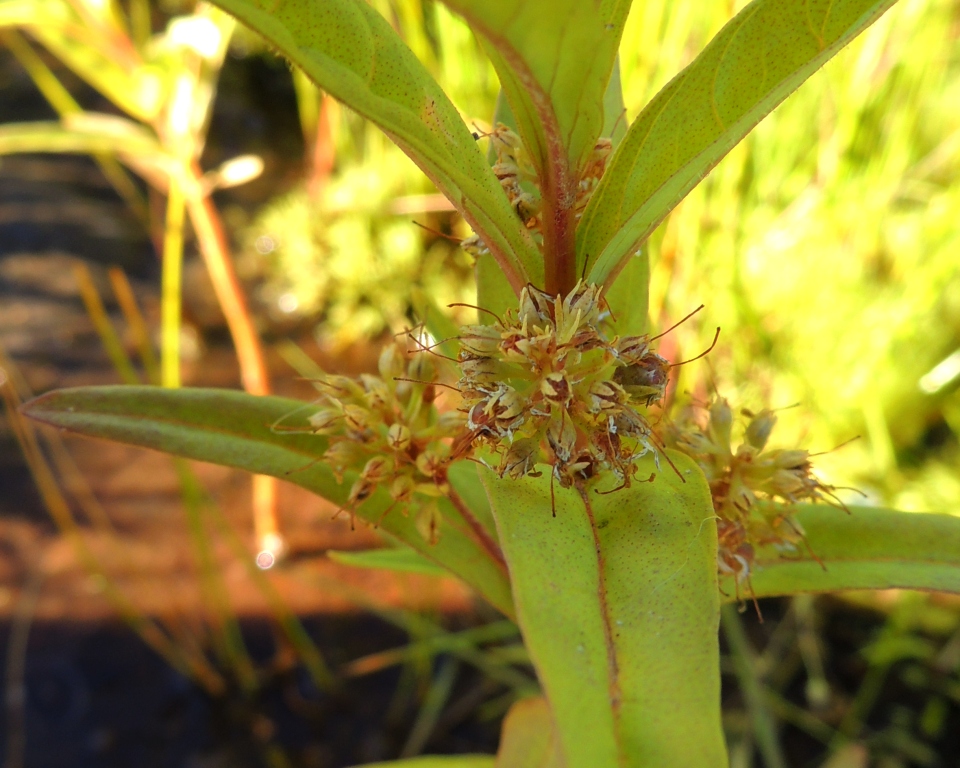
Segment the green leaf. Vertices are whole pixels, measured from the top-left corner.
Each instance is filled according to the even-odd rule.
[[[383,548],[363,551],[344,551],[328,550],[326,555],[335,562],[354,567],[370,569],[378,569],[414,573],[433,576],[447,575],[448,571],[425,557],[415,550],[407,548]]]
[[[139,158],[141,162],[166,159],[167,155],[152,132],[138,124],[119,117],[89,113],[70,116],[66,122],[48,121],[15,123],[0,125],[0,154],[40,152],[75,153],[114,153],[132,158]]]
[[[570,289],[575,281],[574,267],[575,221],[572,208],[581,169],[587,161],[604,126],[605,109],[604,98],[630,4],[629,0],[603,0],[597,3],[569,0],[442,0],[449,8],[462,15],[476,32],[495,67],[517,123],[518,131],[538,172],[544,208],[551,213],[544,218],[545,283],[535,283],[550,292]]]
[[[383,129],[423,170],[464,216],[494,255],[517,295],[527,281],[543,281],[539,250],[511,208],[505,194],[455,107],[421,64],[384,19],[366,3],[353,0],[215,0],[217,4],[264,37],[327,92]]]
[[[883,589],[896,588],[960,593],[960,517],[950,515],[911,513],[867,507],[851,507],[849,514],[828,505],[797,505],[794,515],[805,534],[808,547],[795,555],[785,555],[770,548],[758,549],[751,571],[750,584],[738,590],[731,579],[725,578],[720,585],[726,594],[723,599],[733,601],[736,594],[761,597],[855,589]]]
[[[516,702],[510,709],[503,721],[500,744],[497,755],[496,768],[564,768],[558,750],[559,746],[557,741],[549,706],[543,697],[529,697]]]
[[[520,4],[514,0],[441,0],[451,9],[463,16],[493,54],[492,59],[517,121],[518,129],[542,179],[550,179],[551,167],[561,164],[568,172],[576,173],[587,160],[604,126],[604,96],[615,60],[630,4],[629,0],[606,0],[596,3],[579,0],[528,0]]]
[[[605,494],[553,487],[549,475],[515,481],[499,479],[493,472],[483,472],[511,576],[518,621],[552,713],[567,768],[611,768],[623,766],[691,766],[717,768],[727,765],[720,718],[719,621],[714,513],[708,487],[700,471],[687,458],[670,453],[681,476],[666,466],[651,483],[634,482],[632,487]],[[653,460],[647,460],[636,475],[642,478],[654,471]],[[551,493],[555,496],[555,518],[551,513]]]
[[[158,450],[188,458],[226,465],[287,480],[341,505],[346,502],[352,480],[349,476],[339,485],[329,468],[319,460],[326,447],[325,438],[307,433],[275,430],[275,425],[305,425],[311,404],[277,397],[259,397],[231,390],[121,386],[106,386],[58,390],[34,399],[22,407],[25,415],[63,429]],[[417,530],[413,515],[404,516],[398,508],[384,515],[393,502],[381,488],[356,509],[357,516],[374,524],[462,579],[507,616],[513,615],[509,583],[503,567],[483,540],[446,498],[439,499],[443,520],[438,544],[430,545]]]
[[[625,264],[617,279],[607,290],[604,295],[614,320],[615,332],[620,335],[640,335],[648,332],[649,318],[649,279],[650,273],[648,248],[644,247]]]
[[[452,756],[426,756],[407,759],[354,766],[354,768],[494,768],[494,760],[493,756],[477,755],[454,755]]]
[[[577,235],[577,270],[586,263],[590,282],[605,283],[617,275],[624,262],[679,201],[766,115],[851,40],[880,17],[896,0],[754,0],[730,21],[692,63],[660,91],[632,124],[584,213]]]

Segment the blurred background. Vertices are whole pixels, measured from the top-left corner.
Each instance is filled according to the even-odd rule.
[[[374,369],[380,345],[417,323],[425,306],[475,301],[470,262],[457,243],[471,232],[418,169],[377,130],[317,90],[224,15],[209,7],[148,0],[0,0],[0,378],[7,407],[0,426],[0,620],[7,708],[0,740],[8,766],[192,765],[340,766],[425,752],[495,751],[500,718],[512,701],[536,688],[515,630],[452,581],[429,574],[358,568],[342,552],[378,546],[377,534],[331,518],[335,510],[291,487],[141,451],[33,431],[12,410],[17,400],[61,386],[139,381],[234,387],[311,399],[310,377],[320,370],[356,373]],[[960,4],[955,0],[903,0],[757,127],[681,204],[650,239],[652,328],[667,328],[703,302],[707,307],[661,342],[672,361],[695,356],[721,327],[720,343],[704,360],[679,369],[674,399],[726,397],[736,409],[781,408],[772,444],[821,452],[815,467],[845,500],[913,511],[960,513]],[[726,722],[735,766],[950,766],[960,764],[960,607],[945,596],[886,593],[764,602],[724,628]],[[628,120],[695,55],[743,3],[634,0],[619,56]],[[474,126],[488,130],[499,88],[495,73],[464,24],[431,0],[373,0]],[[743,693],[752,685],[765,691],[765,727]],[[263,552],[284,557],[264,571],[253,562]]]

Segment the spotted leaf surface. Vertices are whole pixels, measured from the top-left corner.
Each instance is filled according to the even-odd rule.
[[[698,469],[684,457],[672,454],[680,475],[665,465],[654,481],[607,494],[555,487],[552,505],[550,477],[499,480],[492,472],[484,476],[510,572],[518,620],[552,713],[567,768],[683,765],[718,768],[727,764],[720,720],[716,532],[708,488]],[[636,476],[648,476],[654,469],[652,460],[643,463]]]

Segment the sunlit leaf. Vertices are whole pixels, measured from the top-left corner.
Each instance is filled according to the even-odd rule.
[[[720,582],[727,601],[753,593],[758,597],[857,589],[880,589],[897,588],[960,593],[960,518],[951,515],[910,513],[867,507],[850,507],[850,514],[827,505],[798,505],[795,517],[805,533],[808,546],[795,554],[783,554],[771,549],[759,549],[751,573],[750,584],[736,588],[730,578]]]
[[[603,284],[620,270],[624,262],[695,184],[768,113],[852,39],[882,15],[896,0],[754,0],[730,21],[696,59],[656,95],[633,123],[583,216],[577,235],[577,268],[586,262],[590,281]]]
[[[718,633],[719,611],[714,513],[705,479],[687,458],[671,454],[684,481],[668,465],[649,483],[634,481],[632,487],[606,494],[561,488],[548,477],[502,480],[489,471],[483,473],[510,571],[519,624],[552,712],[564,758],[568,765],[698,766],[704,768],[727,766],[721,725]],[[654,472],[653,460],[642,462],[637,478]]]
[[[226,465],[288,480],[338,504],[345,504],[352,478],[339,485],[329,468],[319,460],[327,444],[323,437],[298,431],[283,431],[283,427],[305,426],[310,404],[277,397],[257,397],[233,390],[110,386],[53,391],[24,405],[25,415],[67,430],[163,451],[179,456]],[[381,488],[355,510],[360,518],[374,524],[464,580],[506,615],[513,615],[507,573],[453,506],[440,498],[443,517],[439,542],[431,546],[417,530],[413,515],[405,516],[398,508],[384,515],[393,502]]]
[[[72,126],[56,121],[25,122],[0,125],[0,154],[37,152],[78,153],[112,153],[145,158],[166,156],[155,135],[138,124],[111,116],[105,116],[109,119],[100,122],[90,121],[82,124],[74,118]]]
[[[382,128],[398,146],[412,158],[451,201],[493,252],[517,293],[528,280],[541,281],[542,269],[539,252],[528,232],[520,224],[500,186],[455,107],[386,21],[368,3],[351,0],[216,0],[218,4],[260,34],[301,69],[324,90]]]
[[[572,208],[580,173],[604,127],[605,109],[604,97],[629,7],[629,0],[603,0],[597,3],[567,0],[443,0],[451,9],[463,15],[482,42],[500,78],[501,85],[511,105],[519,133],[538,173],[543,206],[551,214],[543,218],[546,290],[551,291],[572,287],[574,276],[575,219]]]
[[[442,0],[449,8],[462,15],[495,54],[493,61],[516,118],[518,129],[543,179],[558,171],[550,168],[559,164],[575,173],[587,159],[604,126],[604,97],[630,4],[629,0],[607,0],[597,3],[585,3],[580,0],[528,0],[520,4],[514,0]]]

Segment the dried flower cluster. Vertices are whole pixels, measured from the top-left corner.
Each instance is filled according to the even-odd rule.
[[[529,285],[522,291],[519,309],[493,324],[463,327],[459,360],[462,373],[459,386],[467,416],[468,443],[491,445],[500,455],[498,474],[512,478],[540,474],[537,465],[550,464],[554,477],[564,487],[581,486],[604,470],[610,470],[621,488],[630,485],[639,457],[657,450],[653,431],[638,409],[661,400],[667,381],[668,362],[652,351],[647,335],[607,339],[602,331],[600,287],[580,282],[567,297],[553,297]]]
[[[526,228],[539,235],[541,228],[541,192],[537,173],[518,135],[500,122],[489,135],[497,159],[492,168],[509,200],[512,207]],[[579,220],[602,176],[613,147],[611,140],[607,138],[599,138],[587,161],[578,182],[574,207],[575,217]],[[479,236],[474,235],[462,241],[462,247],[475,257],[487,251]]]
[[[436,369],[428,354],[416,354],[405,362],[404,351],[394,344],[384,350],[379,360],[379,376],[362,375],[357,379],[333,375],[325,376],[315,383],[321,393],[317,411],[310,416],[309,422],[314,432],[328,437],[329,445],[322,459],[331,467],[341,483],[345,472],[359,469],[359,477],[353,482],[345,508],[351,512],[381,485],[405,513],[408,505],[417,510],[417,526],[428,540],[436,540],[439,518],[435,499],[448,493],[447,468],[451,459],[451,440],[462,431],[465,419],[455,410],[439,413],[434,405]]]
[[[749,420],[744,431],[742,443],[734,450],[732,446],[733,413],[726,399],[716,398],[707,410],[708,416],[705,425],[690,412],[668,428],[665,438],[667,445],[687,454],[699,464],[709,483],[717,518],[719,544],[718,565],[720,571],[734,576],[738,584],[749,577],[756,546],[771,545],[786,553],[795,553],[804,538],[803,530],[784,508],[761,503],[765,501],[780,501],[790,504],[834,500],[833,488],[823,484],[813,475],[809,453],[805,450],[768,450],[766,446],[776,422],[776,415],[768,409],[755,414],[746,410],[742,412]]]

